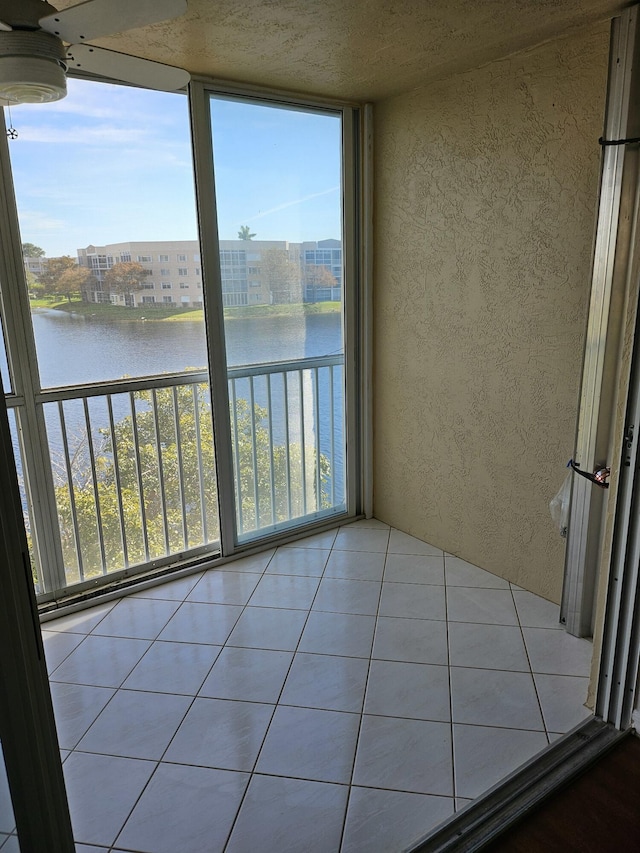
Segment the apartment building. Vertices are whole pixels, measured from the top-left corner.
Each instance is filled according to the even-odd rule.
[[[342,247],[340,239],[302,242],[222,240],[219,244],[224,307],[301,302],[339,301],[341,297],[342,283]],[[151,305],[191,308],[202,308],[202,270],[198,240],[188,241],[131,241],[100,246],[92,245],[77,250],[78,262],[93,272],[93,282],[82,296],[88,302],[120,304],[132,307]],[[130,294],[117,294],[110,291],[105,281],[105,273],[119,262],[138,262],[147,272],[147,278],[139,290]]]

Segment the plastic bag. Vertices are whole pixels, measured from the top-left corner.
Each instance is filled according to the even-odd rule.
[[[550,513],[554,523],[558,528],[561,536],[566,538],[569,515],[572,480],[572,471],[570,470],[564,480],[560,489],[552,499],[549,504]]]

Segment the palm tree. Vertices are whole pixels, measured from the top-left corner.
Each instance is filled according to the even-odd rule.
[[[250,232],[250,227],[246,225],[243,225],[238,232],[238,238],[241,240],[250,240],[257,235]]]

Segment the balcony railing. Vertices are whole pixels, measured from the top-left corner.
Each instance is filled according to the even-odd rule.
[[[160,376],[46,390],[37,395],[45,417],[66,588],[132,569],[141,570],[216,551],[219,541],[218,496],[208,379],[207,371],[192,371]],[[343,356],[231,368],[228,375],[238,537],[245,540],[303,519],[341,510],[344,506],[343,443]],[[38,578],[40,591],[59,592],[48,578]]]
[[[343,397],[343,356],[331,356],[233,368],[228,370],[238,529],[240,538],[249,538],[253,532],[279,528],[295,519],[315,515],[344,505],[343,456],[343,414],[341,404]]]

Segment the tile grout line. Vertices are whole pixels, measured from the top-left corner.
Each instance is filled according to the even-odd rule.
[[[322,573],[318,580],[318,585],[308,609],[300,634],[289,665],[267,726],[251,770],[249,774],[249,779],[239,803],[222,849],[223,853],[228,847],[250,786],[256,774],[256,769],[263,749],[277,710],[280,705],[280,700],[296,656],[314,602],[317,596],[324,573],[332,552],[337,536],[337,531],[330,549],[319,549],[330,551],[325,561]],[[278,551],[277,547],[265,568],[265,572]]]
[[[289,665],[277,698],[261,744],[256,754],[256,758],[250,771],[235,771],[249,777],[238,805],[225,842],[222,849],[227,849],[250,785],[256,774],[256,768],[276,712],[279,707],[307,707],[303,705],[289,706],[281,703],[282,696],[295,659],[299,652],[302,638],[312,612],[313,605],[318,595],[322,581],[326,576],[327,567],[332,555],[340,553],[361,557],[376,552],[335,549],[338,533],[335,534],[331,547],[322,549],[328,552],[321,575],[317,576],[318,584],[309,607],[301,608],[276,608],[301,612],[307,612]],[[213,647],[218,647],[218,652],[194,695],[167,693],[163,691],[148,690],[136,691],[152,695],[159,694],[180,696],[191,699],[183,716],[160,759],[144,759],[151,764],[155,764],[150,776],[136,800],[119,830],[114,841],[104,849],[109,850],[119,849],[117,841],[127,824],[131,816],[155,775],[184,720],[195,702],[196,698],[211,698],[201,697],[199,693],[214,667],[218,661],[221,654],[226,648],[237,648],[229,645],[229,639],[239,620],[248,609],[250,600],[262,578],[268,575],[268,567],[272,562],[280,549],[275,548],[262,571],[251,573],[260,576],[247,600],[241,607],[238,615],[222,644],[200,643],[196,641],[195,645]],[[332,783],[348,789],[342,824],[339,849],[343,847],[345,840],[345,835],[355,772],[355,765],[362,733],[362,729],[365,712],[365,706],[369,685],[375,639],[377,635],[380,619],[381,601],[385,583],[425,587],[429,587],[434,585],[415,582],[391,581],[385,581],[390,553],[391,534],[392,528],[387,528],[387,544],[384,556],[383,569],[374,624],[374,630],[367,665],[367,672],[360,711],[350,713],[359,713],[360,719],[356,739],[350,777],[348,782]],[[444,591],[445,615],[447,638],[447,661],[449,689],[449,699],[451,750],[453,793],[452,797],[445,795],[432,795],[452,799],[454,811],[456,810],[457,786],[453,730],[454,726],[452,691],[452,673],[454,668],[452,663],[450,630],[451,624],[448,611],[448,594],[450,589],[460,585],[456,584],[448,585],[446,571],[447,563],[446,556],[443,551],[442,556],[444,575],[443,585]],[[122,686],[137,666],[145,659],[153,645],[162,642],[181,642],[173,640],[158,640],[159,635],[170,621],[181,609],[195,589],[207,573],[206,571],[201,577],[179,602],[178,606],[168,619],[155,637],[149,641],[149,645],[140,658],[126,674],[118,687],[106,688],[113,690],[113,694],[88,727],[81,735],[75,746],[68,753],[107,755],[109,753],[92,753],[77,748],[79,743],[89,730],[111,704],[115,696],[121,691],[133,691],[136,687],[126,688]],[[543,730],[548,742],[550,741],[548,726],[545,719],[526,641],[521,616],[517,607],[517,599],[513,588],[510,584],[509,588],[517,619],[517,626],[522,639],[529,670],[494,670],[500,672],[528,672],[533,682],[538,707],[543,723]],[[52,681],[55,672],[68,658],[75,651],[82,646],[88,636],[109,637],[117,638],[117,635],[92,634],[114,609],[120,601],[128,596],[122,596],[98,621],[88,633],[73,631],[63,632],[73,635],[80,632],[83,636],[77,646],[60,661],[49,677]],[[382,788],[378,786],[362,785],[372,791],[379,790],[395,791],[400,789],[390,788]],[[264,773],[270,777],[299,779],[304,782],[304,777],[289,777],[274,773]],[[522,731],[523,729],[512,726],[498,726],[497,728],[509,730]],[[466,667],[483,672],[488,667]],[[341,658],[354,659],[353,655],[334,655]],[[214,567],[208,571],[224,571],[226,567],[218,568]],[[75,685],[79,682],[56,682],[54,683]],[[308,654],[323,655],[323,651],[308,652]],[[252,702],[253,700],[240,699],[234,700],[228,699],[232,701]],[[316,611],[331,613],[341,613],[344,611]],[[497,626],[502,623],[477,623]],[[193,603],[214,604],[218,602],[205,602],[192,602]],[[180,764],[183,762],[164,762],[168,764]],[[204,767],[207,765],[187,765],[193,767]],[[283,576],[279,573],[271,573],[271,576]],[[492,587],[482,587],[478,589],[492,589]],[[183,643],[195,643],[192,639]],[[357,580],[348,577],[343,580]],[[467,622],[462,624],[477,624]],[[319,782],[321,780],[307,780]],[[262,605],[253,605],[258,608]],[[305,577],[317,577],[307,575]],[[96,687],[99,685],[87,685]],[[388,715],[376,715],[384,717]]]
[[[448,595],[447,572],[446,557],[443,551],[443,565],[445,608],[445,613],[447,644],[447,662],[449,693],[450,733],[451,744],[450,751],[451,755],[452,777],[452,789],[453,809],[454,815],[457,810],[456,806],[457,786],[455,756],[453,710],[453,695],[452,672],[448,604]]]
[[[529,671],[533,685],[540,715],[542,720],[543,728],[547,740],[547,744],[551,743],[549,732],[537,685],[529,652],[525,637],[520,615],[511,583],[509,587],[518,621],[518,626],[525,651],[526,658],[529,665]]]
[[[384,579],[389,551],[391,528],[387,532],[387,542],[384,557],[383,570],[381,579],[375,618],[374,630],[372,638],[361,708],[358,729],[355,741],[355,746],[348,786],[347,799],[343,818],[342,827],[337,853],[342,850],[344,844],[347,821],[352,792],[356,761],[358,754],[365,712],[364,712],[368,689],[370,673],[380,608],[381,599],[384,587]]]
[[[133,812],[140,801],[143,795],[149,786],[157,771],[166,753],[174,739],[178,731],[195,702],[196,698],[198,698],[198,693],[196,693],[191,699],[185,712],[183,715],[181,720],[161,755],[160,759],[154,760],[156,765],[132,806],[117,833],[112,845],[116,845],[119,837],[122,833]],[[138,664],[144,658],[155,642],[166,626],[181,609],[186,602],[186,598],[193,591],[204,575],[195,583],[192,589],[188,591],[174,612],[167,620],[157,634],[155,639],[151,640],[149,647],[141,657],[134,665],[121,682],[119,687],[116,688],[114,694],[97,716],[85,732],[80,739],[85,736],[89,729],[99,718],[107,706],[111,703],[122,687],[123,684]],[[198,692],[201,688],[218,658],[225,644],[222,644],[221,648],[198,689]],[[229,633],[230,634],[245,609],[244,606]],[[102,618],[104,618],[115,608],[111,608],[107,614]],[[268,565],[273,556],[268,560],[266,565]],[[262,573],[262,576],[266,570],[266,566]],[[100,620],[94,628],[99,624],[103,620]],[[112,756],[115,757],[123,757],[121,756]],[[209,646],[213,644],[205,644]],[[167,694],[170,695],[177,695],[175,694]]]

